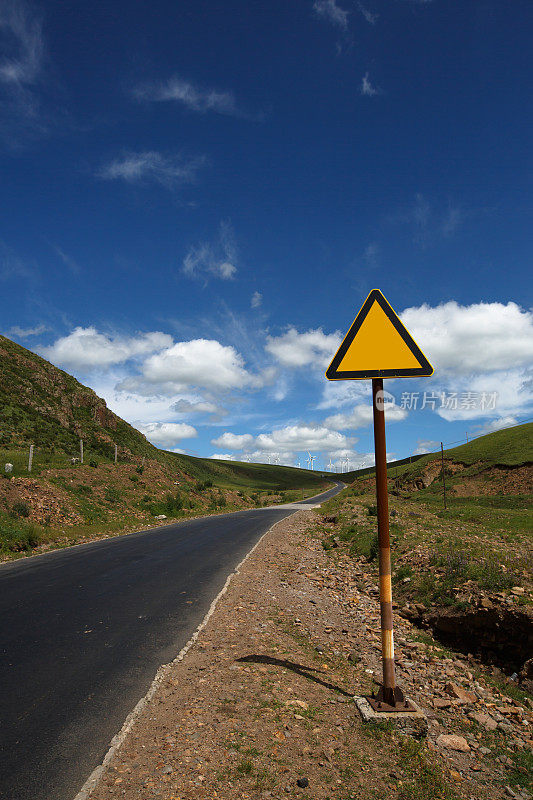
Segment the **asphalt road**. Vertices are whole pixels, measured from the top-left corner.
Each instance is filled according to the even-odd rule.
[[[230,573],[270,526],[294,512],[289,506],[241,512],[188,521],[36,556],[0,566],[0,799],[9,800],[72,800],[94,768],[102,761],[112,737],[119,731],[126,717],[147,690],[159,666],[174,658],[199,624]],[[321,502],[339,491],[340,486],[304,503]]]

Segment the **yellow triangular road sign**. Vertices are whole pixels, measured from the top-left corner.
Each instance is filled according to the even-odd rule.
[[[433,374],[433,368],[381,292],[376,289],[371,291],[326,372],[326,377],[331,380],[354,380],[358,379],[429,376]]]

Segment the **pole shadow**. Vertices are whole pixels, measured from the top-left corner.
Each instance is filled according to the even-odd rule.
[[[266,655],[258,654],[253,654],[237,658],[236,662],[267,664],[284,668],[292,671],[305,678],[321,685],[330,690],[338,693],[348,698],[353,699],[353,695],[342,688],[322,679],[313,673],[317,673],[324,674],[324,671],[308,666],[295,663],[284,659],[280,659]]]

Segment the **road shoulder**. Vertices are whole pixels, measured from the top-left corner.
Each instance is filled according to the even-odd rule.
[[[272,528],[243,563],[185,657],[161,671],[152,692],[102,772],[98,785],[90,794],[91,800],[164,798],[168,800],[227,800],[308,796],[319,800],[357,798],[498,798],[504,796],[503,778],[471,743],[466,751],[444,750],[435,743],[439,734],[465,734],[464,729],[434,712],[423,682],[436,672],[437,662],[429,663],[408,621],[396,619],[404,686],[418,703],[428,708],[431,735],[421,743],[386,728],[364,726],[357,713],[352,696],[368,691],[380,668],[379,623],[375,587],[365,584],[364,566],[349,559],[333,559],[322,549],[320,536],[312,530],[317,516],[311,511],[300,511]],[[461,670],[459,663],[446,665],[448,672]]]

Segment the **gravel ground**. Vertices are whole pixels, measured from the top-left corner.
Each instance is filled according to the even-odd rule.
[[[399,683],[409,696],[427,711],[430,733],[420,742],[402,735],[386,725],[376,727],[362,724],[352,697],[370,691],[373,676],[380,677],[379,603],[372,577],[365,572],[365,564],[338,552],[334,558],[322,549],[316,512],[301,511],[273,527],[233,578],[212,615],[186,656],[163,670],[158,685],[104,771],[98,786],[90,794],[91,800],[134,799],[194,800],[303,797],[324,800],[387,798],[408,800],[528,798],[521,757],[531,746],[531,711],[495,690],[480,666],[441,649],[404,620],[395,616]],[[493,721],[500,716],[499,729],[486,730],[487,714]],[[453,690],[471,690],[469,698]],[[484,724],[469,715],[478,713]]]

